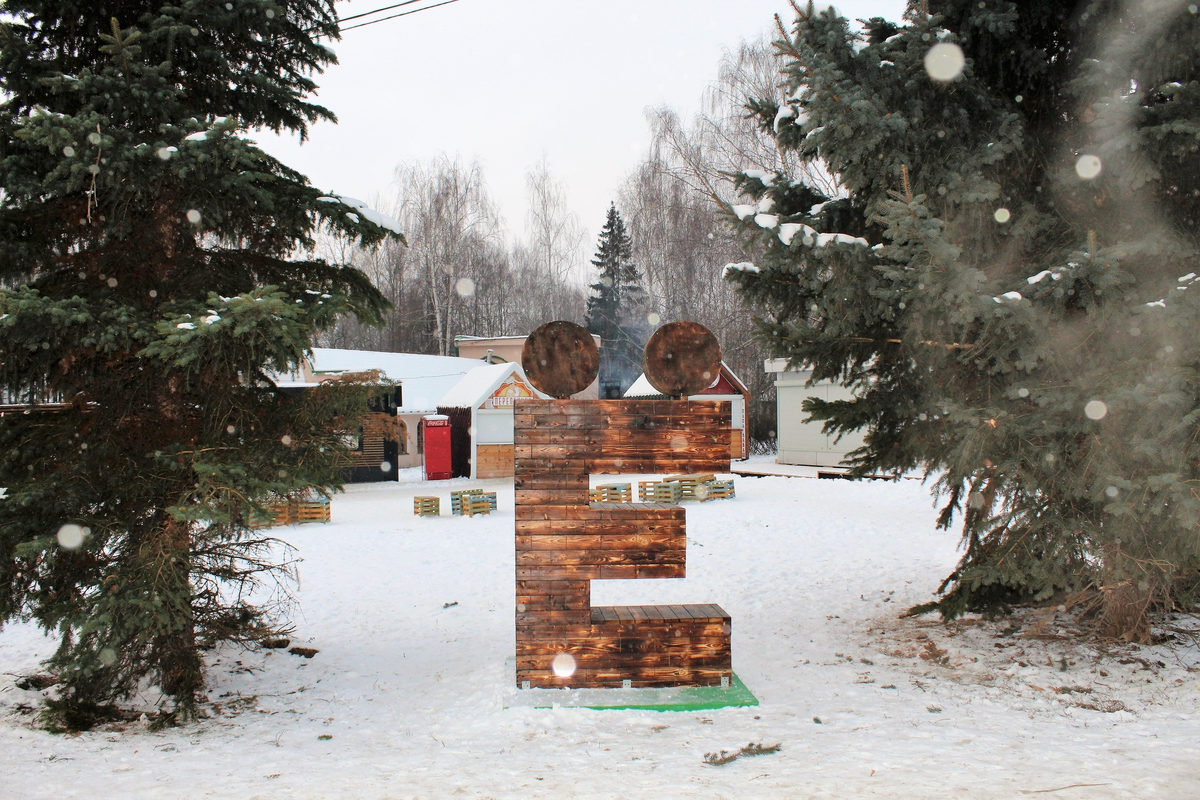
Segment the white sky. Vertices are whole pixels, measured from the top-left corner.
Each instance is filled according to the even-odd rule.
[[[393,173],[399,163],[429,159],[441,152],[478,160],[511,234],[521,236],[525,228],[525,171],[545,154],[553,173],[566,184],[571,207],[585,227],[585,248],[589,255],[609,204],[626,175],[636,166],[649,141],[644,109],[666,104],[691,117],[704,89],[714,79],[721,52],[768,29],[777,11],[790,27],[793,16],[786,0],[461,0],[452,4],[344,33],[342,41],[333,45],[341,62],[316,79],[321,87],[317,100],[337,114],[340,123],[315,125],[307,144],[265,133],[257,137],[261,147],[307,175],[317,187],[389,206],[394,196]],[[837,6],[850,19],[883,16],[899,20],[903,0],[848,0]],[[391,4],[399,0],[349,0],[338,5],[342,18]]]

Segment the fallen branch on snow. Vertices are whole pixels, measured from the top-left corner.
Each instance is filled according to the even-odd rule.
[[[775,753],[781,751],[781,742],[769,747],[761,744],[750,743],[736,751],[723,750],[718,753],[706,753],[703,759],[705,763],[715,766],[721,766],[729,763],[743,756],[751,756]]]

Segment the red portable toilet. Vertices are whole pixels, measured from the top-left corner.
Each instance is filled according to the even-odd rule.
[[[451,439],[450,417],[443,415],[426,415],[422,420],[424,447],[423,476],[425,480],[443,480],[452,478]]]

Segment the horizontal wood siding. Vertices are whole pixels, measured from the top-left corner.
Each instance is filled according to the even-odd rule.
[[[516,502],[516,649],[518,686],[527,680],[532,687],[620,687],[626,679],[634,686],[715,685],[731,675],[731,625],[728,615],[716,605],[591,607],[590,580],[686,576],[685,510],[676,504],[587,502],[590,474],[728,472],[731,454],[730,403],[717,401],[602,401],[518,400],[515,407],[513,461]],[[554,658],[565,652],[575,659],[576,670],[567,677],[553,673]]]
[[[488,445],[478,444],[476,448],[476,478],[495,478],[512,477],[514,473],[514,462],[513,458],[514,446],[510,444],[500,444]]]

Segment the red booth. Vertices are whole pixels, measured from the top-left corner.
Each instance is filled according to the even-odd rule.
[[[423,431],[424,451],[423,476],[425,480],[443,480],[452,478],[451,437],[450,418],[445,415],[429,415],[422,418],[421,424]]]

